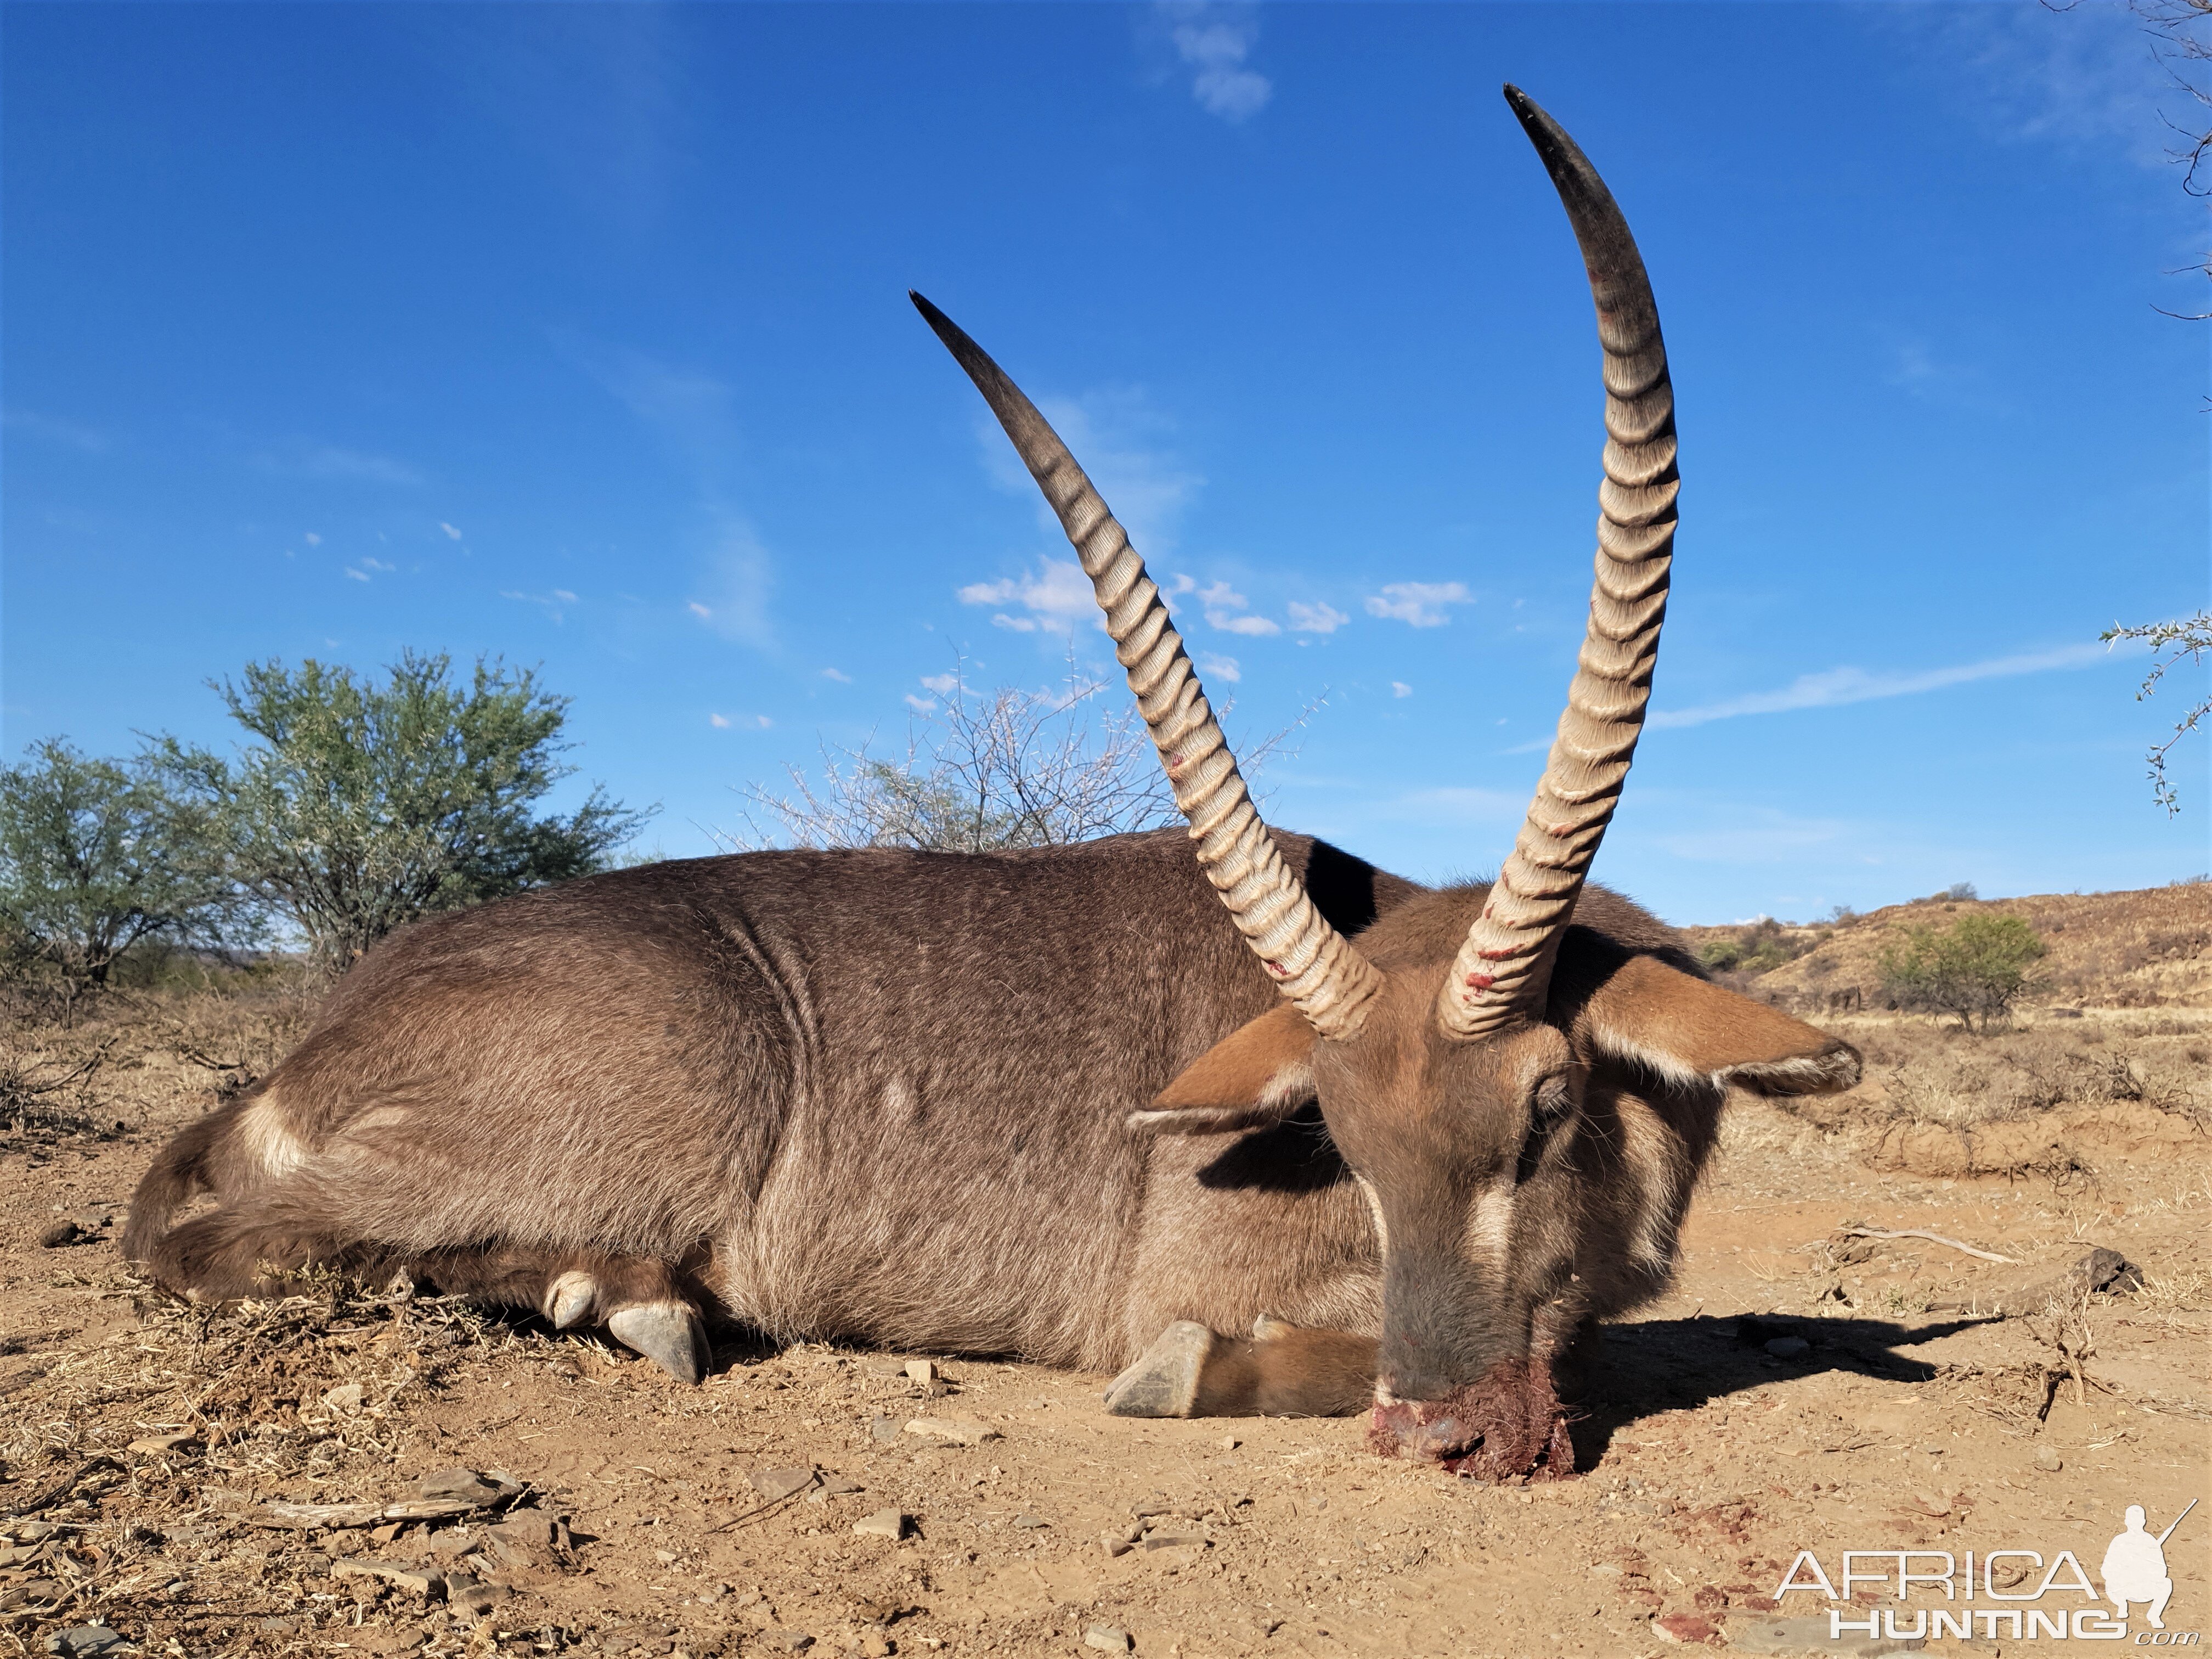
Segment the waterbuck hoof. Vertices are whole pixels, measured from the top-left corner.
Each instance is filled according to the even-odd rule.
[[[1103,1398],[1110,1414],[1144,1418],[1188,1417],[1192,1413],[1204,1367],[1215,1339],[1208,1328],[1194,1322],[1183,1321],[1171,1324],[1138,1360],[1113,1380]]]
[[[591,1273],[572,1270],[560,1274],[548,1288],[541,1310],[557,1329],[568,1329],[586,1319],[597,1298],[598,1284]]]
[[[705,1372],[708,1348],[703,1325],[696,1310],[679,1303],[659,1302],[630,1305],[614,1312],[606,1322],[611,1334],[626,1346],[658,1364],[672,1377],[688,1384],[698,1384]]]

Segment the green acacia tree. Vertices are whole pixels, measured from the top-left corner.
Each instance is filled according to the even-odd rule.
[[[598,787],[568,816],[538,815],[541,798],[575,769],[561,760],[568,700],[544,690],[534,672],[480,658],[468,680],[457,682],[449,657],[407,652],[381,681],[308,659],[295,670],[275,660],[248,665],[239,681],[212,683],[232,717],[253,738],[228,757],[164,736],[149,749],[147,765],[202,817],[235,888],[297,931],[321,964],[342,971],[391,930],[420,916],[593,872],[651,816],[625,808]]]
[[[165,788],[160,776],[144,765],[86,757],[63,737],[33,744],[20,763],[0,769],[0,929],[15,957],[50,962],[70,986],[103,986],[117,958],[143,940],[158,936],[182,943],[216,943],[251,930],[233,890],[211,858],[197,814]]]
[[[1881,950],[1877,959],[1885,993],[1901,1007],[1955,1015],[1968,1031],[1978,1029],[1985,1035],[2007,1017],[2017,999],[2030,987],[2029,971],[2047,949],[2028,923],[2016,916],[1972,912],[1960,916],[1950,927],[1917,927]]]

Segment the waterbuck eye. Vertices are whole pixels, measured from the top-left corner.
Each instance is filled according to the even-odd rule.
[[[1532,1131],[1541,1133],[1553,1127],[1569,1114],[1573,1105],[1573,1091],[1569,1075],[1561,1072],[1545,1078],[1536,1085],[1530,1097],[1530,1114]]]

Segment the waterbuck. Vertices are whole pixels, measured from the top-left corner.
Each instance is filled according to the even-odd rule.
[[[1597,307],[1608,437],[1588,638],[1529,816],[1495,882],[1427,890],[1259,819],[1154,583],[1075,461],[1015,385],[927,300],[915,302],[988,399],[1074,543],[1197,845],[1170,831],[985,856],[881,849],[775,852],[665,863],[592,877],[416,924],[378,947],[336,988],[311,1035],[262,1084],[179,1134],[138,1188],[125,1245],[167,1286],[202,1299],[260,1292],[307,1263],[540,1310],[561,1328],[594,1322],[683,1380],[702,1375],[707,1313],[766,1332],[1117,1370],[1108,1408],[1143,1415],[1374,1411],[1371,1443],[1475,1474],[1559,1476],[1572,1468],[1553,1369],[1578,1331],[1660,1291],[1728,1086],[1785,1094],[1849,1087],[1858,1055],[1817,1030],[1706,981],[1669,928],[1584,878],[1619,797],[1643,720],[1667,592],[1677,487],[1672,398],[1656,314],[1640,256],[1608,191],[1572,141],[1527,97],[1505,89],[1572,220]]]

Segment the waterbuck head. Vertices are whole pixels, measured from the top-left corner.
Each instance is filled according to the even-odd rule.
[[[1386,914],[1352,944],[1321,915],[1261,822],[1156,586],[1096,490],[1034,406],[975,343],[918,295],[915,302],[980,389],[1045,494],[1079,556],[1212,885],[1285,1001],[1201,1055],[1133,1121],[1161,1133],[1212,1133],[1267,1126],[1317,1100],[1329,1134],[1372,1205],[1385,1265],[1377,1434],[1417,1454],[1456,1459],[1479,1440],[1535,1437],[1519,1461],[1531,1463],[1559,1426],[1547,1365],[1550,1348],[1606,1297],[1577,1287],[1612,1267],[1592,1261],[1594,1238],[1620,1241],[1620,1272],[1662,1283],[1693,1159],[1630,1121],[1620,1088],[1593,1078],[1640,1079],[1639,1096],[1689,1092],[1712,1104],[1729,1082],[1786,1093],[1849,1085],[1857,1056],[1814,1030],[1622,942],[1607,914],[1642,915],[1583,882],[1622,789],[1644,720],[1668,591],[1678,482],[1673,398],[1657,314],[1641,257],[1611,194],[1572,140],[1534,102],[1510,86],[1505,94],[1548,170],[1579,241],[1597,312],[1607,408],[1599,542],[1588,630],[1547,766],[1515,846],[1493,884],[1430,892]],[[1594,1212],[1607,1206],[1629,1218],[1608,1231]]]

